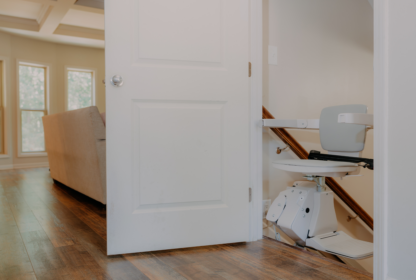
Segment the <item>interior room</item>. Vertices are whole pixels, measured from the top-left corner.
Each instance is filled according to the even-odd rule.
[[[349,104],[365,104],[368,108],[368,113],[373,114],[373,9],[368,1],[267,1],[263,6],[264,33],[263,54],[263,106],[277,119],[319,119],[322,109],[331,106]],[[273,202],[278,194],[296,181],[303,181],[303,175],[276,169],[273,165],[273,161],[285,159],[298,159],[297,155],[289,148],[277,153],[277,148],[284,149],[288,145],[268,128],[263,133],[263,196],[267,203]],[[337,183],[373,218],[373,171],[363,167],[358,177],[334,178]],[[338,223],[338,229],[346,232],[355,238],[373,243],[373,230],[347,205],[339,197],[335,195],[335,206]],[[314,150],[322,151],[319,135],[319,131],[313,130],[288,129],[289,133],[299,142],[307,152]],[[341,257],[343,261],[354,267],[373,273],[373,257],[356,261]],[[373,131],[369,129],[361,158],[373,158]],[[274,229],[265,218],[264,234],[274,238]],[[278,55],[271,57],[274,50]]]
[[[404,222],[415,193],[412,184],[413,151],[408,148],[414,132],[397,132],[404,127],[403,116],[410,120],[416,79],[406,73],[414,74],[416,40],[404,35],[412,32],[416,5],[410,1],[332,0],[0,0],[0,253],[0,279],[346,279],[406,280],[416,278],[411,262],[415,257],[410,235],[416,228],[411,221]]]
[[[62,10],[60,20],[52,18],[55,16],[46,10],[48,6],[39,1],[0,1],[1,20],[2,24],[0,28],[0,54],[3,63],[2,98],[2,125],[3,148],[0,160],[0,170],[25,168],[44,167],[49,167],[43,136],[42,116],[54,114],[71,109],[76,109],[88,106],[97,106],[100,112],[105,112],[105,86],[102,82],[105,76],[104,41],[104,18],[103,5],[95,7],[82,6],[81,0],[64,14]],[[85,100],[78,102],[77,97],[82,82],[87,84],[87,88],[81,94],[85,95]],[[39,21],[43,24],[38,32],[32,31]],[[36,92],[33,96],[29,95],[32,90]],[[33,79],[35,84],[28,83]],[[58,30],[68,30],[67,33]]]

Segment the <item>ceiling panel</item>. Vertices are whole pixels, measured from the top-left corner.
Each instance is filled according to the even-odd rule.
[[[78,10],[70,9],[61,22],[61,24],[71,25],[96,29],[104,30],[104,16],[103,14],[91,13],[83,11]]]
[[[41,34],[37,32],[23,30],[7,28],[0,27],[0,31],[3,31],[14,34],[35,39],[46,41],[63,44],[75,45],[89,47],[100,48],[104,48],[104,40],[98,40],[83,38],[68,36],[52,34]]]
[[[40,4],[32,2],[15,0],[13,1],[2,1],[0,0],[0,13],[1,15],[5,15],[17,17],[33,19],[37,19],[39,14],[42,7],[42,4]]]
[[[104,9],[104,0],[78,0],[75,5],[78,5],[90,7],[102,9]]]

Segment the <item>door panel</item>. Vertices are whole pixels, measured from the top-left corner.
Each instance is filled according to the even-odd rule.
[[[173,61],[205,62],[218,63],[222,62],[223,42],[223,28],[222,17],[224,5],[222,0],[201,1],[189,0],[181,0],[169,1],[171,0],[158,1],[140,0],[138,3],[138,9],[139,13],[137,19],[138,45],[137,51],[139,59],[162,60],[166,63]]]
[[[247,241],[249,232],[248,192],[249,186],[249,108],[248,49],[248,0],[107,0],[106,5],[106,77],[109,82],[114,74],[123,77],[124,83],[122,87],[108,85],[106,89],[107,123],[107,210],[108,254],[138,252]]]
[[[155,211],[174,211],[185,206],[199,207],[203,205],[219,205],[223,202],[223,179],[222,175],[223,147],[223,126],[222,111],[224,103],[207,101],[192,102],[176,101],[144,101],[135,102],[133,112],[133,124],[135,137],[134,154],[134,169],[139,171],[135,174],[136,210],[147,209],[151,208]]]

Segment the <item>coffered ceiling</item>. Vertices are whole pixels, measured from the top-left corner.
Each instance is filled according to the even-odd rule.
[[[0,0],[0,30],[10,33],[53,42],[93,47],[104,48],[104,0],[4,0]]]

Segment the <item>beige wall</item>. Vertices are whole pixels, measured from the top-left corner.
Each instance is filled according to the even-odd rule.
[[[7,120],[6,127],[6,132],[7,148],[10,158],[0,158],[0,169],[28,167],[47,164],[47,157],[17,157],[17,89],[16,60],[22,60],[42,64],[46,64],[50,66],[49,83],[49,114],[52,114],[64,111],[65,101],[65,76],[64,72],[65,66],[79,67],[96,69],[96,104],[101,112],[105,111],[105,88],[101,81],[104,79],[105,72],[104,50],[100,49],[72,46],[53,43],[31,39],[0,32],[0,57],[5,59],[6,65],[6,98],[7,102],[6,107]]]
[[[264,0],[264,59],[263,104],[275,117],[280,119],[319,118],[321,110],[328,106],[347,104],[367,104],[369,113],[373,113],[373,9],[367,0]],[[271,162],[278,159],[297,158],[292,152],[284,152],[280,155],[276,155],[276,146],[284,147],[283,143],[264,132],[264,197],[274,200],[280,192],[297,180],[303,180],[302,175],[277,170],[271,166]],[[365,169],[360,173],[364,176],[345,178],[338,182],[369,214],[373,216],[373,172]],[[348,213],[336,202],[336,209],[339,222],[339,228],[362,240],[372,241],[372,234],[363,228],[357,221],[346,222]],[[322,150],[319,138],[319,132],[292,130],[289,132],[308,150]],[[278,52],[278,65],[269,65],[267,56],[268,45],[277,46]],[[363,157],[373,158],[373,132],[369,131]],[[372,258],[361,264],[368,270],[372,270]]]

